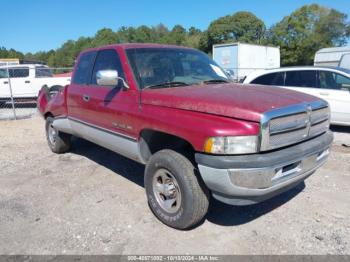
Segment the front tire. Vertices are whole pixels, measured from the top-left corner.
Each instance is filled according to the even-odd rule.
[[[186,157],[172,150],[165,149],[154,154],[147,165],[145,171],[145,187],[149,205],[152,211],[161,222],[171,227],[179,229],[187,229],[193,227],[203,219],[207,212],[209,204],[209,192],[200,179],[200,177],[196,175],[197,169]]]
[[[54,119],[52,117],[48,117],[47,116],[45,130],[46,128],[46,136],[48,144],[52,152],[59,154],[68,152],[70,150],[71,144],[71,135],[59,131],[55,128],[54,128],[52,124]]]

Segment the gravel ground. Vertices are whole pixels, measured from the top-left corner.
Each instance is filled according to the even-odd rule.
[[[74,140],[72,152],[62,155],[52,154],[47,145],[44,134],[44,122],[39,116],[30,119],[0,122],[0,224],[0,254],[194,254],[350,254],[350,210],[349,206],[350,192],[350,148],[341,145],[350,142],[350,128],[335,128],[335,142],[327,163],[304,183],[290,191],[261,204],[243,207],[235,207],[212,201],[206,220],[200,226],[188,231],[178,231],[161,224],[150,211],[147,204],[143,186],[143,166],[95,145],[79,139]]]

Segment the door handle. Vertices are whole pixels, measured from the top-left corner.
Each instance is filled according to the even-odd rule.
[[[10,83],[7,81],[2,82],[5,84],[6,84]]]
[[[90,100],[90,96],[86,95],[83,95],[83,99],[86,103],[87,102]]]
[[[25,81],[26,85],[27,84],[31,82],[28,80]]]
[[[321,95],[328,96],[330,94],[326,92],[320,92],[319,94]]]

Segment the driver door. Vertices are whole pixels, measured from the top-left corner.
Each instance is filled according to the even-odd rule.
[[[136,90],[125,89],[122,80],[119,81],[117,86],[104,86],[98,85],[96,77],[97,72],[105,70],[113,70],[117,71],[120,78],[125,79],[124,72],[119,54],[116,49],[103,49],[98,51],[92,72],[91,81],[87,89],[84,90],[85,102],[86,117],[88,122],[101,128],[122,135],[133,137],[137,136],[135,128],[135,116],[138,112],[138,98]]]

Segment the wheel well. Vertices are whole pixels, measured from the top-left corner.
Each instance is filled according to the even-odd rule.
[[[158,131],[150,130],[142,130],[140,137],[140,152],[144,160],[147,162],[152,155],[158,151],[164,149],[170,149],[180,153],[188,157],[191,161],[194,160],[194,155],[195,151],[193,147],[189,142],[182,138],[166,133]]]
[[[44,114],[44,118],[46,119],[48,117],[53,117],[53,114],[50,112],[48,112]]]

